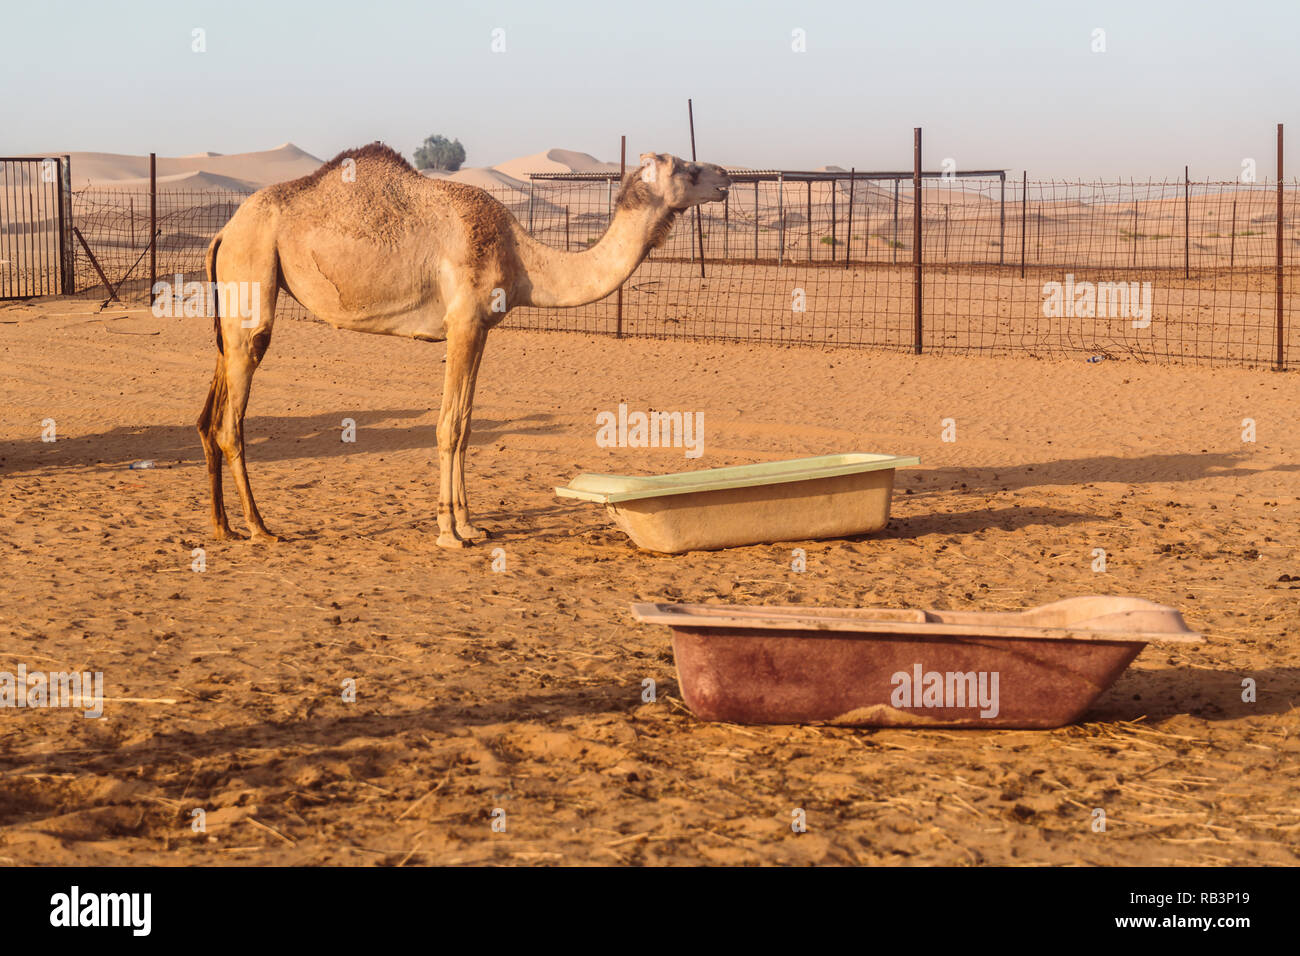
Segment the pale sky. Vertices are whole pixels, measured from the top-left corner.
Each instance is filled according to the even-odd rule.
[[[694,98],[700,159],[752,167],[798,169],[830,164],[863,169],[909,169],[913,126],[924,126],[927,169],[952,156],[960,168],[1028,168],[1031,178],[1178,178],[1189,163],[1194,178],[1234,179],[1245,157],[1257,158],[1261,177],[1275,175],[1275,126],[1283,121],[1292,132],[1292,177],[1300,168],[1300,72],[1294,48],[1300,33],[1300,2],[1263,0],[1247,4],[1154,0],[1115,2],[874,2],[851,0],[785,2],[514,0],[493,2],[340,0],[165,0],[6,3],[2,17],[5,89],[0,101],[0,154],[86,150],[167,155],[261,150],[289,141],[322,158],[378,138],[409,155],[428,133],[461,139],[470,166],[488,165],[558,146],[617,161],[619,134],[628,135],[630,156],[649,149],[689,155],[685,100]],[[193,30],[205,30],[206,53],[193,52]],[[792,50],[795,30],[804,30],[806,53]],[[1096,29],[1104,30],[1105,52],[1092,52]],[[492,51],[496,29],[504,31],[504,52]]]

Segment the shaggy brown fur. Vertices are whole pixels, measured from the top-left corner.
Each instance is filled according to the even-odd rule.
[[[430,185],[442,192],[458,215],[466,230],[470,255],[468,264],[473,282],[478,282],[486,272],[504,273],[506,256],[513,243],[513,236],[510,229],[511,215],[502,203],[483,190],[466,184],[441,180],[430,180]]]
[[[398,171],[416,176],[420,175],[401,154],[378,140],[366,145],[342,151],[308,175],[271,187],[280,198],[287,198],[308,188],[318,182],[328,173],[341,167],[345,159],[352,159],[360,165],[363,161],[371,161],[391,167]]]

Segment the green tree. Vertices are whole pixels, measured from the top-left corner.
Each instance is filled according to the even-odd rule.
[[[435,168],[453,171],[459,170],[466,157],[465,149],[458,139],[449,141],[445,136],[435,134],[427,137],[423,144],[414,151],[415,165],[417,169]]]

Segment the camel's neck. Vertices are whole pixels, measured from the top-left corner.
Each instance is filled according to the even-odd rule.
[[[592,248],[574,254],[550,247],[528,236],[523,226],[516,224],[517,237],[516,246],[521,268],[514,305],[529,305],[541,307],[572,307],[596,301],[616,290],[635,270],[655,242],[669,228],[676,213],[658,205],[645,205],[635,209],[618,208],[608,230]]]

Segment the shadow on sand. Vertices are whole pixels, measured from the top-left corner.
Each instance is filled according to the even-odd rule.
[[[1291,463],[1261,468],[1241,466],[1255,459],[1250,454],[1208,453],[1153,454],[1130,457],[1099,456],[995,467],[947,467],[931,469],[909,469],[899,472],[900,487],[918,486],[923,491],[936,484],[942,489],[965,486],[967,491],[996,491],[1048,485],[1079,487],[1084,483],[1099,482],[1138,484],[1194,481],[1206,478],[1227,478],[1246,477],[1267,472],[1300,472],[1300,464]]]
[[[249,464],[261,462],[344,456],[351,454],[436,449],[437,410],[421,409],[386,409],[362,411],[353,408],[310,416],[248,416],[244,427]],[[120,426],[101,433],[74,436],[51,443],[42,442],[37,431],[30,440],[0,441],[0,474],[31,473],[101,465],[124,467],[137,460],[152,460],[162,463],[203,463],[202,448],[194,426]],[[508,435],[547,434],[560,430],[558,425],[546,424],[552,416],[536,414],[501,421],[474,419],[471,445],[488,445]],[[356,443],[341,442],[342,422],[349,418],[356,422]],[[424,419],[411,424],[391,424],[394,420]]]

